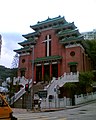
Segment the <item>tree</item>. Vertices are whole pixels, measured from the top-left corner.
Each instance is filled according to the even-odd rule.
[[[88,93],[89,87],[91,91],[91,86],[93,82],[94,75],[93,72],[81,72],[79,75],[79,86],[82,90],[82,92],[86,93],[87,91]]]
[[[13,75],[12,70],[9,68],[4,67],[6,66],[0,66],[0,79],[4,80],[2,81],[6,80],[6,78],[14,76]]]
[[[96,69],[96,40],[87,40],[85,41],[88,46],[87,47],[87,51],[92,59],[94,63],[94,69]]]
[[[16,53],[13,59],[12,63],[12,67],[11,71],[12,69],[12,74],[13,76],[11,77],[17,77],[18,68],[19,58],[18,54]]]
[[[12,64],[12,68],[17,68],[18,66],[19,61],[19,57],[17,53],[16,53],[13,59]]]

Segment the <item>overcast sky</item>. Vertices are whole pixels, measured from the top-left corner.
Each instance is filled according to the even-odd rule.
[[[12,51],[21,47],[18,44],[18,42],[22,41],[25,39],[21,36],[24,34],[26,34],[32,32],[32,30],[30,27],[30,25],[34,25],[35,24],[39,21],[43,21],[47,19],[48,17],[52,18],[56,17],[60,15],[65,17],[65,19],[69,22],[74,22],[80,32],[91,31],[94,29],[96,29],[96,13],[95,15],[96,7],[96,0],[0,0],[0,33],[2,36],[2,48],[0,61],[0,65],[3,65],[10,68],[13,58],[13,56],[16,54]]]

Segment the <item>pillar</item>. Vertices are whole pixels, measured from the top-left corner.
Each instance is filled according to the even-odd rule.
[[[50,81],[52,78],[52,64],[50,64]]]
[[[42,64],[42,80],[44,80],[44,64]]]
[[[36,84],[36,65],[34,65],[34,81]]]
[[[60,75],[60,62],[58,62],[58,78]]]

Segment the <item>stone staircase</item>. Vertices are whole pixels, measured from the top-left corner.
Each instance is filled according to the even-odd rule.
[[[25,84],[29,83],[29,88],[31,88],[32,84],[32,79],[28,81],[27,79],[26,81],[24,77],[23,80],[22,78],[20,82],[19,80],[19,84],[23,86],[20,90],[20,92],[19,90],[16,94],[15,92],[15,95],[11,97],[10,104],[11,105],[15,102],[26,93],[25,88]],[[15,84],[18,80],[15,79],[15,80],[13,84]]]
[[[45,89],[43,88],[48,85],[48,83],[38,82],[37,84],[33,86],[34,88],[34,93],[38,93],[37,92]]]
[[[47,98],[48,100],[49,95],[51,95],[55,96],[56,94],[56,90],[60,88],[58,87],[62,87],[65,83],[70,82],[79,82],[79,72],[75,73],[71,73],[73,72],[69,73],[64,73],[61,77],[57,78],[53,78],[53,79],[49,85],[45,87],[44,91],[45,90],[47,90],[47,95],[48,93]]]
[[[34,84],[34,93],[38,92],[40,90],[47,90],[47,96],[46,101],[48,101],[49,94],[50,95],[51,95],[55,96],[56,94],[55,88],[56,89],[58,89],[58,87],[62,87],[65,83],[70,82],[79,82],[79,72],[75,73],[71,73],[73,72],[69,73],[65,73],[60,77],[56,78],[52,78],[54,79],[48,84],[47,82],[47,84],[41,83],[41,82],[36,84],[35,86]],[[16,80],[16,78],[14,84],[19,80],[19,84],[22,84],[24,86],[20,89],[21,90],[16,93],[15,94],[11,99],[10,105],[11,105],[15,102],[26,93],[25,88],[25,84],[28,83],[28,82],[29,81],[24,78],[20,79]],[[31,88],[32,84],[32,80],[30,80],[29,83],[29,88]]]

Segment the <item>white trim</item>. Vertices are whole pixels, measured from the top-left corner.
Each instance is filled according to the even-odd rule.
[[[30,55],[30,53],[21,53],[20,56]]]
[[[80,44],[73,44],[75,45],[68,44],[70,45],[66,45],[65,48],[70,48],[79,46],[80,47],[84,50],[85,50],[83,46]]]
[[[52,64],[57,64],[57,62],[52,62]]]
[[[49,63],[44,63],[44,65],[49,65]]]
[[[36,66],[41,66],[41,64],[36,64]]]

